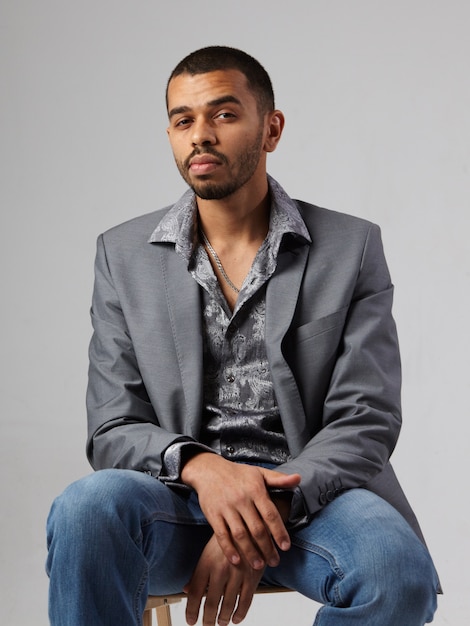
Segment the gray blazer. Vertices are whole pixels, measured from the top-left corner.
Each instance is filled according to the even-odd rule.
[[[401,423],[400,394],[400,361],[395,326],[391,312],[393,288],[384,257],[379,228],[367,221],[295,201],[304,219],[313,241],[308,245],[292,241],[280,251],[277,269],[267,284],[266,298],[266,345],[276,396],[292,460],[278,467],[280,472],[298,472],[302,477],[301,487],[310,517],[345,489],[364,487],[377,493],[400,511],[422,539],[419,526],[388,461],[396,443]],[[202,339],[199,286],[188,272],[184,259],[175,252],[173,243],[148,243],[150,236],[167,209],[134,219],[110,230],[98,239],[92,312],[94,332],[90,347],[90,364],[87,403],[89,423],[88,456],[93,468],[125,468],[148,472],[158,478],[162,470],[162,455],[169,445],[184,438],[198,439],[202,413]]]

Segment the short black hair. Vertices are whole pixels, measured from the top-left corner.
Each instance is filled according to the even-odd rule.
[[[179,62],[169,77],[166,90],[166,100],[168,108],[168,89],[170,81],[174,78],[185,73],[192,75],[202,74],[219,70],[237,70],[244,74],[250,88],[255,94],[259,110],[261,114],[274,110],[275,106],[273,89],[270,77],[262,65],[250,55],[238,49],[225,46],[208,46],[192,52]]]

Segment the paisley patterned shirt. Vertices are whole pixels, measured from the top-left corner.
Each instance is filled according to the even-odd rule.
[[[286,233],[304,242],[310,242],[310,236],[296,206],[276,181],[269,177],[271,204],[269,231],[255,258],[241,289],[233,312],[229,308],[204,247],[199,243],[196,198],[190,189],[168,212],[152,235],[150,241],[174,242],[177,253],[187,261],[188,270],[201,287],[204,355],[204,374],[203,419],[199,443],[233,461],[271,463],[277,465],[287,461],[290,456],[280,417],[267,358],[264,336],[265,328],[265,301],[266,285],[276,268],[278,253]],[[180,442],[169,447],[164,456],[164,466],[169,479],[178,480],[184,448],[192,443]]]

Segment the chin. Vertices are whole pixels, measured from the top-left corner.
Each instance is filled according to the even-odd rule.
[[[232,184],[228,185],[220,185],[208,183],[206,184],[192,184],[190,185],[195,194],[200,198],[204,200],[220,200],[225,198],[233,194],[239,187]]]

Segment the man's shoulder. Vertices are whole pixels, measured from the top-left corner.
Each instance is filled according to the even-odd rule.
[[[322,207],[300,200],[294,200],[310,232],[321,230],[346,230],[350,231],[351,229],[368,231],[374,224],[369,220],[347,213]]]
[[[132,239],[144,237],[148,240],[159,223],[173,205],[167,207],[134,217],[110,228],[103,233],[103,238],[108,241]]]
[[[315,204],[294,198],[273,178],[270,175],[268,178],[271,191],[274,199],[282,209],[287,211],[292,210],[293,206],[298,210],[312,237],[316,233],[323,233],[330,230],[362,229],[367,231],[371,228],[372,223],[362,218],[354,216],[348,213],[321,207]]]
[[[296,205],[309,233],[314,250],[329,253],[333,251],[347,255],[363,250],[367,242],[381,242],[381,236],[380,227],[366,219],[343,212],[325,208],[299,200],[295,200]]]

